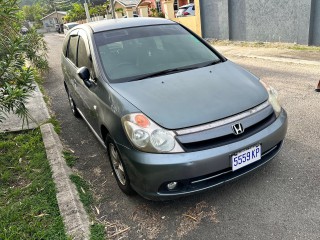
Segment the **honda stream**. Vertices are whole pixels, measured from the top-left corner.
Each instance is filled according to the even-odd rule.
[[[276,90],[241,67],[222,56],[204,40],[185,27],[169,20],[157,18],[128,18],[89,23],[76,26],[68,32],[64,41],[61,61],[64,77],[64,82],[72,112],[77,117],[81,117],[90,127],[97,138],[106,148],[117,184],[124,193],[129,194],[136,192],[148,199],[159,200],[168,199],[195,193],[214,187],[243,175],[259,167],[275,157],[280,150],[287,131],[287,116],[285,110],[279,104]]]

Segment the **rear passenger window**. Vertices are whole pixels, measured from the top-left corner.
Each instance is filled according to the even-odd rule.
[[[78,65],[77,65],[79,68],[84,66],[88,68],[89,69],[91,69],[92,65],[92,64],[88,56],[89,56],[88,52],[87,51],[85,43],[83,38],[80,35],[79,39],[78,48]]]
[[[71,36],[69,42],[67,53],[67,57],[76,65],[77,65],[76,59],[77,55],[77,50],[78,36]]]

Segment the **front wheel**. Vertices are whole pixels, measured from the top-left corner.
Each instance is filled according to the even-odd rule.
[[[115,143],[114,142],[110,136],[111,135],[108,135],[105,140],[106,145],[107,147],[108,155],[114,175],[116,179],[117,183],[119,187],[124,193],[128,195],[132,195],[135,193],[130,184],[130,181],[126,171],[125,166],[121,158],[118,150]]]

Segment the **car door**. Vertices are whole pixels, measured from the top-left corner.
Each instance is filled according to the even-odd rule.
[[[92,83],[93,83],[90,88],[85,85],[82,79],[78,76],[76,77],[77,81],[77,91],[81,99],[82,103],[81,102],[82,107],[81,111],[84,116],[86,120],[97,133],[99,128],[97,108],[98,100],[96,93],[98,90],[100,85],[97,79],[93,79],[95,74],[91,58],[91,54],[87,35],[84,30],[79,30],[78,34],[79,36],[78,46],[77,53],[77,65],[78,69],[82,67],[85,67],[89,69]]]
[[[65,58],[63,58],[63,64],[62,62],[63,70],[63,71],[65,75],[65,79],[68,89],[69,93],[72,97],[75,102],[76,106],[79,110],[83,109],[83,106],[81,97],[78,90],[79,80],[80,79],[77,74],[78,67],[77,66],[77,53],[79,37],[78,34],[78,30],[74,30],[69,36],[66,53],[65,54]]]

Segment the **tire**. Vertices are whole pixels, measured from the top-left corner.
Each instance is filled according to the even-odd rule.
[[[109,134],[108,134],[105,140],[105,145],[106,143],[108,155],[111,167],[116,180],[119,187],[126,195],[134,195],[135,193],[130,184],[130,181],[126,171],[125,166],[122,160],[119,152],[116,146],[116,145],[112,139]]]
[[[76,105],[68,90],[69,89],[66,89],[69,103],[71,110],[73,114],[76,118],[81,118],[81,116],[78,110],[77,109]]]

